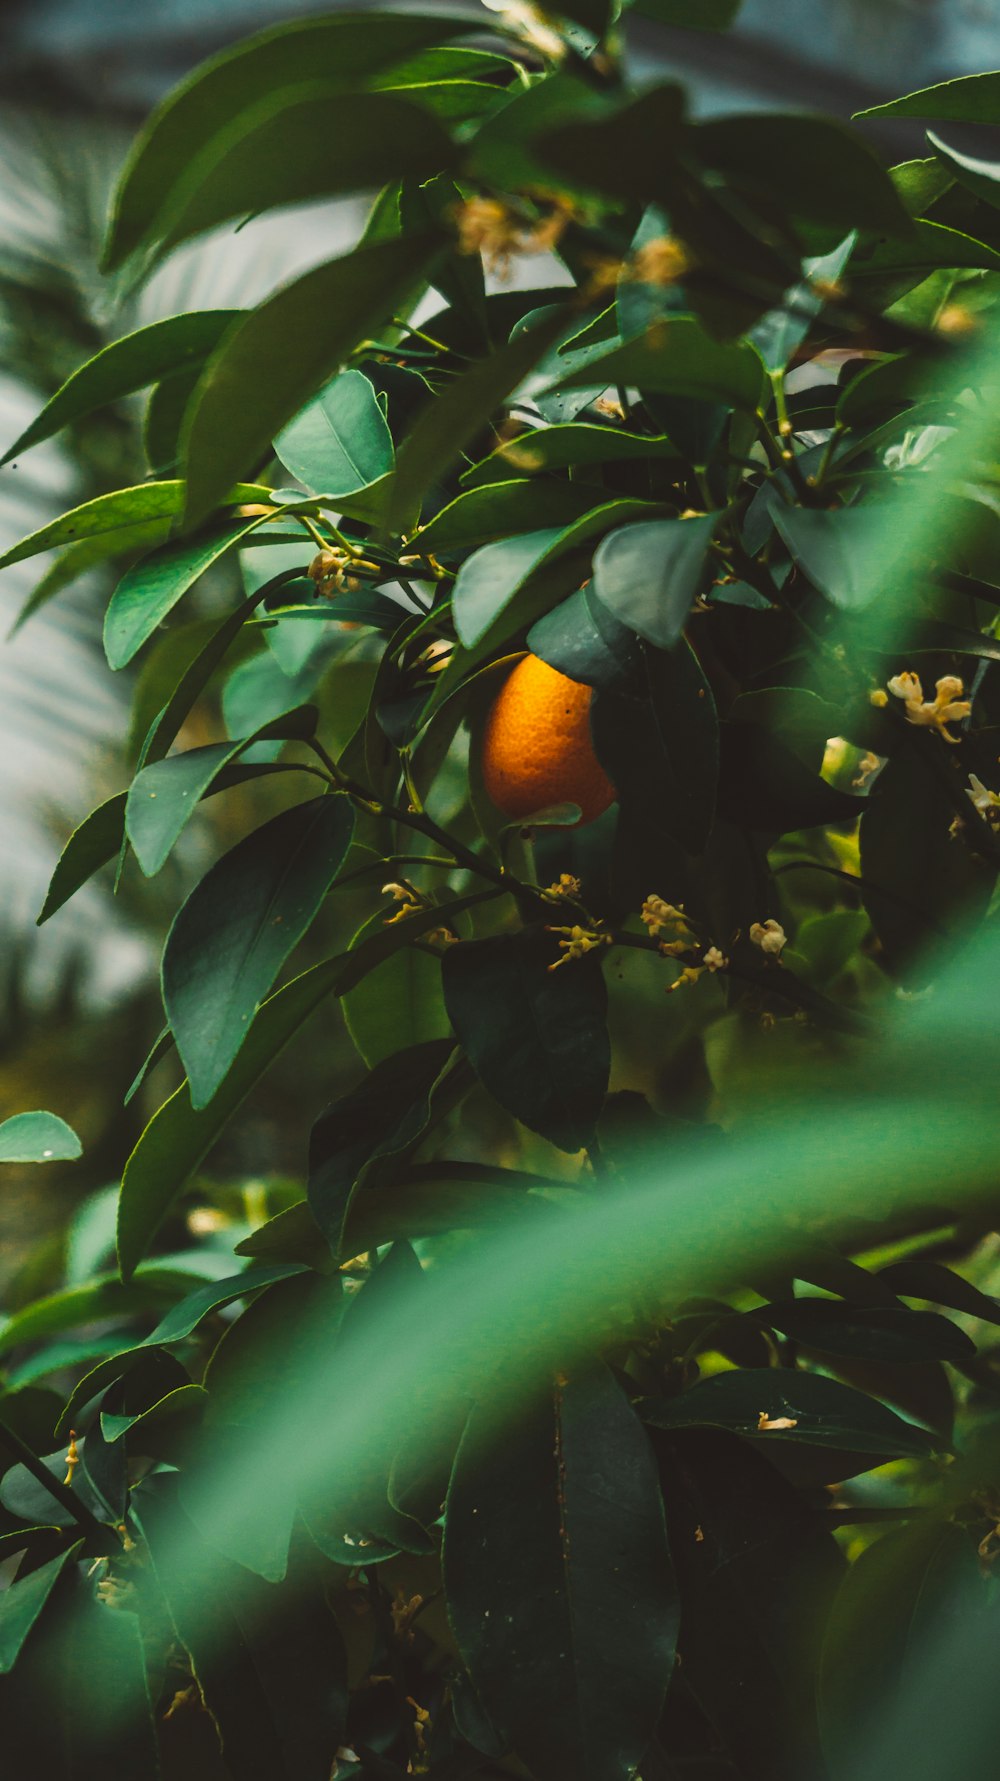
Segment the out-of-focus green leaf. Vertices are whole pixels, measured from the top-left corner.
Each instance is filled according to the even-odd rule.
[[[282,23],[225,50],[202,65],[166,97],[147,122],[129,155],[116,195],[105,253],[104,270],[114,270],[145,240],[152,221],[168,201],[186,168],[212,141],[224,121],[269,100],[275,92],[321,80],[330,88],[329,129],[336,129],[337,92],[356,93],[369,80],[417,53],[469,32],[480,20],[458,8],[450,16],[359,12]]]
[[[71,423],[202,359],[215,347],[224,331],[243,312],[230,309],[190,312],[153,323],[100,350],[69,377],[0,461],[0,467],[33,445],[52,436]]]
[[[679,1608],[656,1473],[646,1436],[610,1370],[598,1367],[571,1371],[547,1398],[520,1405],[514,1425],[498,1432],[489,1405],[474,1409],[460,1447],[447,1497],[443,1565],[450,1620],[477,1693],[498,1730],[525,1764],[557,1781],[584,1776],[596,1781],[622,1781],[641,1761],[660,1713],[677,1641]]]
[[[175,480],[148,483],[98,496],[47,524],[12,547],[0,557],[1,569],[53,548],[98,536],[112,537],[117,533],[132,535],[137,524],[179,517],[184,499],[184,483]],[[232,488],[228,482],[215,498],[223,505],[235,505],[269,499],[271,491],[256,484],[238,484]]]
[[[522,479],[488,484],[464,492],[438,512],[427,525],[419,529],[412,542],[415,549],[446,557],[543,526],[554,531],[570,525],[604,500],[603,490],[575,482]]]
[[[82,1543],[78,1542],[22,1578],[13,1581],[0,1597],[0,1674],[6,1674],[13,1668],[24,1644],[66,1565],[76,1557]]]
[[[906,237],[912,223],[888,175],[861,136],[834,119],[805,115],[749,113],[696,123],[689,132],[694,153],[709,169],[722,174],[742,191],[760,196],[769,207],[778,204],[795,216],[843,230],[856,229]]]
[[[82,1155],[82,1147],[76,1134],[61,1118],[48,1112],[39,1111],[17,1114],[0,1123],[0,1162],[22,1163],[75,1160]]]

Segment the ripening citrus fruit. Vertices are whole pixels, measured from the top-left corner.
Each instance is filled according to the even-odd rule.
[[[592,689],[561,674],[532,653],[518,663],[503,684],[488,715],[483,738],[482,763],[484,786],[493,803],[510,818],[524,818],[553,805],[572,803],[580,807],[584,823],[600,815],[613,801],[616,793],[593,752],[589,720]]]

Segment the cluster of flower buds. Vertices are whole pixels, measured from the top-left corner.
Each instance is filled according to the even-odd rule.
[[[568,926],[549,926],[546,931],[562,936],[558,942],[562,955],[547,967],[550,972],[569,962],[583,958],[590,952],[612,944],[612,936],[597,925],[588,929],[579,924]]]

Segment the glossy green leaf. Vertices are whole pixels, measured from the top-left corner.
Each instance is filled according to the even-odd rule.
[[[776,203],[794,216],[843,230],[857,229],[904,237],[912,224],[885,169],[860,135],[832,118],[754,112],[696,123],[689,133],[692,151],[705,166],[723,175],[743,192],[759,195],[770,210]]]
[[[0,1596],[0,1674],[6,1674],[13,1668],[25,1642],[67,1564],[77,1557],[81,1543],[77,1542],[22,1578],[15,1580]]]
[[[656,323],[643,335],[590,359],[588,364],[553,381],[551,390],[601,383],[634,386],[644,392],[696,398],[755,413],[764,399],[765,371],[758,354],[747,344],[729,345],[712,340],[692,317],[681,317]]]
[[[389,530],[397,529],[418,509],[425,492],[475,437],[560,336],[567,319],[561,307],[487,357],[477,361],[455,378],[420,415],[399,450],[388,515]]]
[[[391,434],[371,381],[359,371],[347,369],[326,386],[274,440],[275,453],[287,470],[308,488],[331,495],[351,495],[370,487],[393,469],[394,453]]]
[[[635,633],[620,622],[597,598],[593,582],[577,590],[533,625],[526,638],[528,649],[561,673],[591,687],[611,687],[628,679],[637,666],[638,654]]]
[[[213,141],[223,121],[268,99],[276,91],[321,80],[331,89],[330,120],[337,117],[336,88],[345,93],[357,92],[370,79],[416,53],[468,32],[476,22],[471,14],[436,15],[377,13],[366,10],[280,24],[228,48],[199,67],[157,107],[139,135],[127,161],[115,199],[105,255],[105,270],[115,269],[146,238],[152,220],[168,200],[186,166]]]
[[[462,941],[447,948],[442,961],[445,1003],[452,1026],[483,1085],[507,1111],[562,1149],[574,1153],[591,1141],[608,1083],[610,1048],[606,1025],[607,993],[598,958],[575,959],[550,970],[560,956],[553,936],[526,930],[482,940]]]
[[[995,124],[1000,116],[1000,71],[969,75],[917,90],[907,95],[872,106],[853,114],[858,118],[885,116],[926,118],[981,124]]]
[[[104,645],[108,664],[114,669],[121,669],[129,663],[189,589],[206,572],[240,544],[250,534],[260,529],[260,515],[253,515],[226,522],[196,540],[168,543],[130,568],[116,588],[106,612],[104,624]]]
[[[927,131],[927,139],[957,183],[987,203],[996,206],[1000,206],[1000,163],[985,160],[964,154],[946,144],[934,131]]]
[[[520,1405],[515,1422],[498,1428],[493,1402],[486,1398],[474,1409],[461,1444],[447,1497],[443,1565],[449,1618],[477,1694],[498,1731],[532,1772],[558,1780],[627,1781],[643,1758],[659,1716],[674,1657],[680,1615],[656,1472],[644,1432],[610,1371],[601,1367],[573,1372],[544,1399]]]
[[[848,612],[865,609],[884,586],[886,528],[885,515],[877,505],[832,510],[789,507],[775,499],[770,506],[774,522],[793,557],[811,581],[837,607]]]
[[[464,647],[480,659],[539,616],[551,602],[545,572],[562,558],[568,559],[614,526],[649,515],[650,503],[622,499],[596,506],[572,524],[509,537],[479,549],[462,565],[452,591],[452,607],[456,630]]]
[[[343,364],[360,339],[369,335],[407,298],[429,268],[440,245],[439,237],[423,235],[388,239],[327,262],[280,289],[228,335],[220,350],[210,359],[187,412],[184,457],[187,479],[187,521],[200,520],[215,506],[231,480],[230,466],[263,462],[272,441]]]
[[[585,466],[631,460],[674,458],[679,454],[670,440],[662,433],[647,437],[615,427],[597,425],[582,420],[562,424],[536,428],[500,445],[490,455],[462,474],[461,481],[466,488],[507,481],[513,475],[520,477]]]
[[[55,867],[37,923],[41,925],[54,914],[103,866],[115,858],[119,851],[124,833],[126,794],[122,792],[114,795],[90,813],[71,835]]]
[[[424,1042],[447,1038],[450,1030],[442,999],[440,957],[414,946],[404,946],[371,972],[354,988],[341,997],[345,1021],[356,1049],[369,1069],[399,1051]],[[386,917],[380,910],[360,927],[353,944],[357,945],[386,926]]]
[[[644,1420],[657,1428],[718,1427],[761,1442],[764,1448],[774,1443],[803,1443],[881,1456],[874,1464],[893,1457],[922,1456],[934,1450],[935,1440],[927,1431],[905,1421],[879,1401],[836,1380],[800,1370],[740,1367],[705,1378],[675,1398],[643,1399],[638,1407]],[[761,1428],[762,1419],[777,1426]]]
[[[451,1037],[424,1041],[391,1055],[375,1065],[363,1082],[331,1105],[314,1125],[310,1140],[308,1193],[309,1205],[335,1259],[341,1259],[344,1232],[354,1196],[378,1175],[378,1164],[405,1155],[423,1137],[433,1115],[436,1089],[439,1093],[452,1069],[454,1046]]]
[[[187,1072],[193,1108],[204,1108],[220,1087],[250,1029],[254,1015],[287,957],[311,925],[345,857],[354,827],[353,810],[345,798],[321,797],[286,810],[251,834],[218,861],[187,899],[174,921],[164,949],[162,970],[164,1005]]]
[[[100,350],[74,371],[0,461],[0,467],[33,445],[56,434],[67,425],[204,358],[216,346],[224,331],[242,314],[240,310],[193,311],[148,325]]]
[[[306,740],[314,734],[318,713],[315,706],[301,706],[262,725],[249,736],[230,743],[211,744],[151,763],[137,774],[127,794],[125,821],[127,832],[144,874],[150,877],[160,870],[199,802],[243,751],[261,739]]]
[[[575,522],[603,501],[603,490],[580,483],[524,479],[490,484],[464,492],[441,509],[413,538],[412,548],[444,557],[539,528],[558,530]]]
[[[598,689],[591,712],[591,726],[596,754],[615,787],[622,809],[651,832],[667,833],[692,853],[699,853],[706,844],[714,818],[719,767],[719,726],[714,702],[702,669],[689,645],[682,638],[670,652],[644,646],[629,680]]]
[[[37,1163],[53,1160],[59,1161],[74,1160],[82,1155],[82,1147],[76,1134],[60,1117],[47,1112],[24,1112],[0,1122],[0,1163]]]
[[[13,546],[0,557],[0,569],[54,548],[98,536],[113,538],[116,533],[130,535],[137,524],[161,520],[173,520],[179,516],[184,501],[184,483],[175,480],[143,484],[98,496],[52,521]],[[257,485],[238,484],[233,488],[228,481],[215,498],[223,505],[236,505],[269,497],[270,491]]]
[[[686,519],[653,521],[616,530],[604,538],[594,555],[593,582],[595,595],[617,619],[658,648],[670,648],[680,637],[704,578],[707,552],[719,515],[708,514]]]

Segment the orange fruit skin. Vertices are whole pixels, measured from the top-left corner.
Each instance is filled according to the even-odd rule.
[[[533,654],[528,654],[514,667],[501,688],[488,714],[483,737],[482,764],[484,786],[492,802],[507,816],[520,820],[556,804],[571,803],[580,806],[582,823],[593,821],[615,801],[615,791],[593,752],[589,720],[592,689],[561,674]]]

